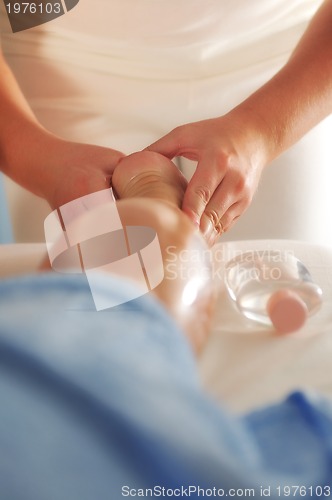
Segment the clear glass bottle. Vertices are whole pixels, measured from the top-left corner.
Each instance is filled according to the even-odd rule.
[[[225,270],[225,283],[229,294],[240,311],[248,318],[266,325],[272,325],[281,333],[287,333],[295,331],[302,327],[309,316],[318,311],[322,303],[322,289],[314,283],[308,270],[301,261],[289,252],[265,250],[267,251],[249,251],[239,255],[227,263]]]

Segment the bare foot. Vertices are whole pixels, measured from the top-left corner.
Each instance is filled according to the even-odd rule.
[[[120,199],[137,197],[152,198],[162,200],[181,208],[183,196],[187,186],[187,182],[185,178],[172,161],[160,154],[148,151],[144,151],[135,153],[124,158],[119,162],[112,175],[112,186],[116,195]]]

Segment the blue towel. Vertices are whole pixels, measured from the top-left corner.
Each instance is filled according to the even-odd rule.
[[[215,404],[201,389],[193,355],[184,335],[157,301],[147,295],[108,310],[96,312],[85,276],[43,275],[5,281],[0,284],[0,498],[4,500],[115,500],[134,497],[153,498],[227,498],[330,498],[332,477],[332,403],[318,396],[295,393],[282,402],[243,416],[237,416]],[[105,275],[95,275],[99,293],[122,299],[132,296],[131,283]]]
[[[11,224],[9,214],[4,186],[3,174],[0,172],[0,244],[9,243],[13,243],[13,237]]]

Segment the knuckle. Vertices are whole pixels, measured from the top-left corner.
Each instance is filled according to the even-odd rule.
[[[225,228],[221,221],[219,221],[217,225],[215,227],[216,232],[219,236],[220,235],[227,230]]]
[[[218,215],[216,211],[214,210],[208,210],[204,213],[206,213],[206,215],[214,226],[215,228],[219,224],[219,220],[220,220]]]
[[[207,204],[211,197],[211,190],[206,186],[196,186],[194,189],[194,193],[203,203],[205,205]]]
[[[213,225],[214,228],[217,234],[219,235],[225,231],[224,226],[218,214],[215,210],[211,210],[209,211],[205,211],[206,215]]]
[[[234,185],[237,192],[241,192],[245,191],[247,183],[247,179],[246,178],[242,173],[238,172],[234,175],[235,180],[235,184]]]
[[[227,172],[231,166],[231,159],[229,155],[222,149],[220,149],[217,153],[215,160],[216,162],[216,166],[219,172]]]
[[[246,199],[250,200],[252,195],[251,183],[249,178],[241,173],[237,174],[236,179],[234,185],[234,189],[237,196],[243,198],[241,199]]]

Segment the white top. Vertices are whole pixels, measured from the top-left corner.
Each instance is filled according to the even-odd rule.
[[[39,56],[89,68],[93,70],[138,77],[165,79],[175,79],[210,76],[235,71],[245,65],[250,65],[291,50],[294,46],[309,19],[321,3],[321,0],[231,0],[80,0],[78,4],[67,14],[36,28],[12,34],[2,5],[2,30],[4,50],[29,56],[34,51]]]
[[[50,131],[68,140],[107,146],[128,153],[142,149],[180,124],[222,115],[238,104],[275,74],[287,59],[322,0],[200,0],[80,0],[76,7],[59,18],[33,29],[13,34],[4,9],[4,3],[0,1],[2,41],[4,52],[22,89],[38,119]],[[277,159],[273,168],[265,169],[263,182],[249,210],[226,236],[230,239],[259,238],[289,238],[319,242],[332,240],[328,231],[332,200],[328,192],[331,181],[330,123],[323,129],[312,131],[294,148]],[[23,241],[42,241],[43,221],[49,211],[36,197],[22,192],[12,183],[9,190],[15,231]],[[190,177],[194,167],[181,160],[181,167]],[[29,223],[22,217],[21,213],[29,213]],[[319,175],[313,165],[317,165],[319,151]]]

